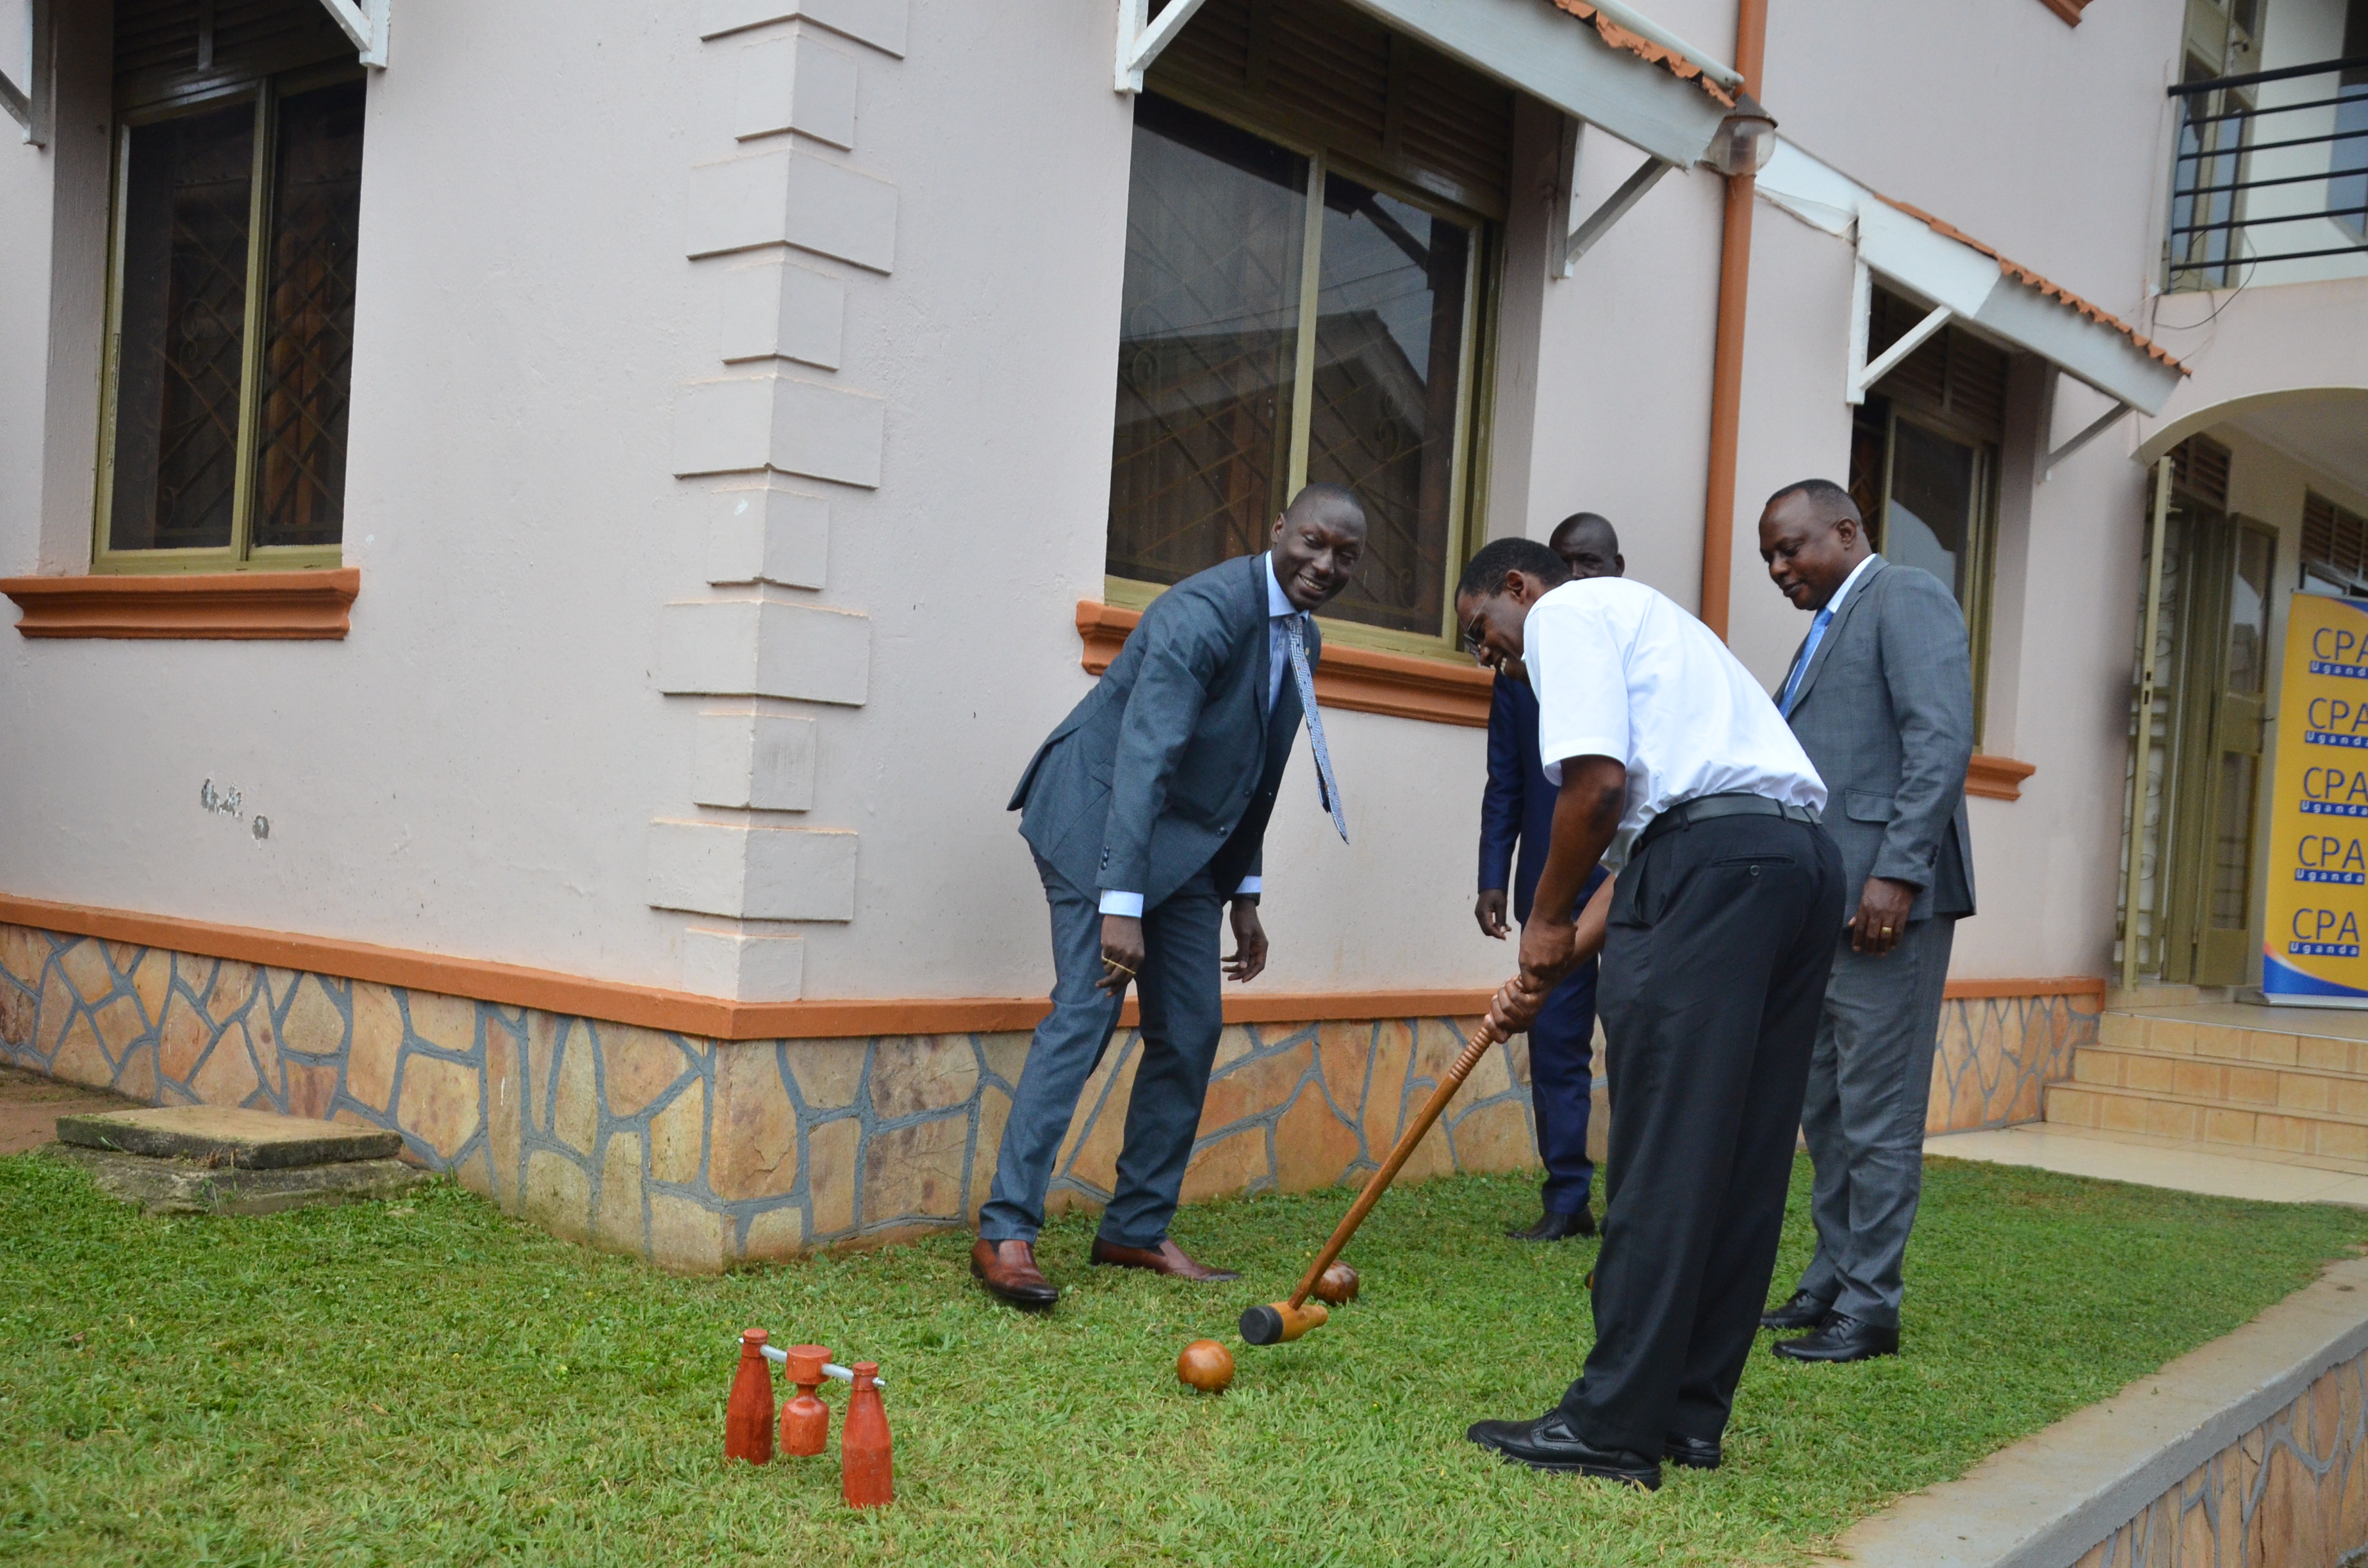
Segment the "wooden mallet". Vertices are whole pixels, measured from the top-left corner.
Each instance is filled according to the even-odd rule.
[[[1488,1049],[1501,1039],[1489,1019],[1484,1017],[1461,1052],[1346,1215],[1287,1301],[1250,1307],[1238,1321],[1241,1336],[1248,1345],[1264,1346],[1291,1341],[1328,1320],[1328,1308],[1320,1301],[1308,1301],[1324,1271],[1333,1264],[1426,1133],[1440,1115]]]

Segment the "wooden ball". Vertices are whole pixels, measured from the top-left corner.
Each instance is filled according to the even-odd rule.
[[[1353,1267],[1342,1262],[1334,1262],[1318,1278],[1313,1293],[1326,1303],[1337,1305],[1351,1301],[1358,1296],[1360,1287],[1360,1278]]]
[[[1182,1383],[1202,1392],[1221,1393],[1228,1388],[1235,1376],[1235,1365],[1230,1353],[1223,1344],[1212,1339],[1201,1339],[1188,1345],[1178,1358],[1176,1373]]]

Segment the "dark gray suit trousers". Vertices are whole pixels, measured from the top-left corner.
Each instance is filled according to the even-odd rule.
[[[1795,1289],[1859,1321],[1896,1328],[1900,1319],[1904,1253],[1920,1199],[1923,1144],[1938,1028],[1956,919],[1937,916],[1909,922],[1894,951],[1879,957],[1854,952],[1847,931],[1839,941],[1813,1055],[1802,1123],[1816,1171],[1813,1205],[1819,1246]]]
[[[1145,958],[1135,984],[1141,1009],[1140,1051],[1113,1192],[1098,1233],[1118,1245],[1152,1248],[1167,1236],[1193,1144],[1222,1028],[1220,950],[1223,897],[1206,867],[1144,915]],[[1036,858],[1050,907],[1055,971],[1052,1014],[1036,1028],[1003,1135],[990,1199],[982,1210],[978,1233],[985,1241],[1033,1240],[1043,1223],[1045,1198],[1060,1150],[1087,1081],[1100,1061],[1118,1024],[1122,998],[1096,988],[1102,973],[1099,892],[1076,886],[1040,855]]]

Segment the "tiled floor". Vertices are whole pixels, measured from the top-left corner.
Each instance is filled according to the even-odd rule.
[[[2318,1201],[2368,1207],[2368,1175],[2204,1151],[2194,1144],[2175,1140],[2034,1123],[1998,1130],[1946,1134],[1926,1139],[1928,1155],[2019,1165],[2225,1197],[2279,1201]]]
[[[56,1118],[76,1111],[122,1109],[136,1103],[107,1092],[85,1088],[12,1067],[0,1066],[0,1155],[18,1153],[54,1141]]]

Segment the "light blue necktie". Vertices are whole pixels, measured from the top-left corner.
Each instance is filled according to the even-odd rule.
[[[1780,703],[1780,712],[1789,719],[1798,688],[1825,631],[1835,612],[1831,605],[1819,610],[1815,618],[1798,663],[1784,687]]]
[[[1304,635],[1307,616],[1303,613],[1288,617],[1285,622],[1286,637],[1294,680],[1301,699],[1318,775],[1320,794],[1344,843],[1349,841],[1346,822],[1318,712]]]

